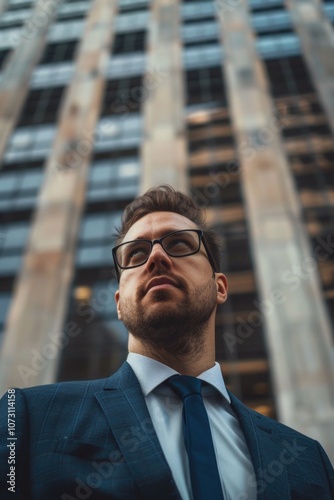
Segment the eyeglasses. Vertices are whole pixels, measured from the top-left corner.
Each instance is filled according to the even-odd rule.
[[[160,239],[151,240],[143,239],[139,239],[123,243],[113,248],[112,252],[118,280],[119,278],[119,269],[129,269],[141,266],[147,262],[155,244],[159,243],[168,255],[176,258],[189,256],[198,253],[200,249],[201,241],[202,241],[207,253],[211,265],[214,271],[216,266],[215,266],[213,258],[205,243],[202,230],[191,229],[187,230],[182,230],[169,233]]]

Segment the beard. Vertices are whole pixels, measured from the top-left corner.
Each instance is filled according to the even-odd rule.
[[[204,345],[206,327],[216,307],[217,288],[212,277],[204,286],[202,285],[195,290],[189,291],[185,283],[179,283],[179,287],[182,291],[183,298],[172,298],[173,290],[164,289],[151,291],[149,299],[150,303],[146,308],[143,302],[144,294],[139,292],[136,297],[136,303],[131,305],[127,299],[122,305],[122,319],[124,324],[133,337],[146,344],[153,351],[157,350],[176,355],[182,355],[191,353],[196,354],[200,352]]]

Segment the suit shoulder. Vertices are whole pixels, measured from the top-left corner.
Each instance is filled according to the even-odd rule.
[[[15,388],[15,391],[19,394],[23,395],[25,399],[29,400],[38,398],[43,399],[47,399],[64,396],[81,398],[85,394],[94,393],[100,389],[102,389],[107,379],[96,379],[98,380],[80,381],[69,381],[26,388]]]
[[[243,416],[248,415],[256,425],[266,431],[274,431],[278,435],[295,438],[304,439],[314,444],[316,441],[302,433],[274,419],[264,415],[246,406],[233,395],[232,394],[233,407],[237,412],[238,416]]]

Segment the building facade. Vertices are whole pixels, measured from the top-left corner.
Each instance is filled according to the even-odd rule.
[[[11,386],[22,387],[62,380],[105,377],[120,366],[127,354],[127,332],[117,319],[113,296],[117,286],[111,262],[112,235],[125,206],[137,195],[153,185],[168,184],[189,194],[213,221],[223,240],[223,265],[230,284],[230,299],[218,311],[216,333],[217,356],[229,388],[248,405],[320,440],[334,461],[334,168],[334,33],[334,1],[230,0],[201,1],[153,0],[30,1],[10,0],[0,5],[0,218],[0,269],[1,393]]]

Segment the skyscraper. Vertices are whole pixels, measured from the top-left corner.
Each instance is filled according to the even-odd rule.
[[[125,205],[146,188],[166,183],[191,194],[195,203],[213,220],[222,237],[224,270],[230,282],[230,299],[218,312],[216,338],[217,354],[229,387],[247,404],[320,440],[334,459],[334,384],[333,359],[334,245],[333,171],[334,145],[334,99],[333,36],[334,1],[227,0],[193,1],[162,0],[22,1],[4,1],[0,21],[0,59],[2,63],[0,89],[0,205],[1,217],[0,242],[0,307],[2,392],[9,386],[25,386],[62,380],[108,376],[126,357],[126,332],[116,317],[113,294],[117,286],[111,267],[112,234]]]

